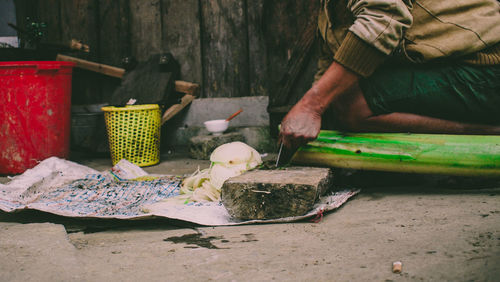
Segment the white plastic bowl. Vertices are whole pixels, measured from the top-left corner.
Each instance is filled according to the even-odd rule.
[[[215,120],[205,121],[204,124],[206,129],[214,135],[220,135],[228,128],[229,122],[223,119],[219,119],[221,120]]]

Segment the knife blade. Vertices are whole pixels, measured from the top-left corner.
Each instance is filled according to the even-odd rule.
[[[280,142],[280,146],[276,162],[276,167],[278,168],[283,166],[289,163],[293,157],[297,149],[292,149],[288,148],[281,143]]]

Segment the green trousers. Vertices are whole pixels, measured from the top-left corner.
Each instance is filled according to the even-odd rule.
[[[472,123],[500,125],[500,66],[478,66],[452,62],[414,65],[407,64],[401,65],[387,64],[380,68],[371,76],[360,81],[360,87],[369,106],[375,115],[397,112],[411,113],[449,120]]]

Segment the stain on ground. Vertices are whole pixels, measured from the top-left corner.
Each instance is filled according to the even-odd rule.
[[[215,240],[219,240],[221,244],[222,243],[230,243],[230,241],[226,239],[222,236],[215,236],[203,237],[203,233],[196,233],[192,234],[187,234],[182,236],[178,236],[170,237],[162,240],[172,242],[176,244],[181,243],[188,244],[183,248],[199,248],[199,247],[211,249],[230,249],[228,248],[222,248],[218,247],[211,242]],[[258,241],[253,233],[241,234],[246,238],[238,242],[254,242]]]
[[[241,235],[244,235],[246,239],[245,240],[241,240],[241,242],[254,242],[259,240],[256,240],[255,235],[252,233],[248,233],[244,234]]]
[[[162,241],[168,241],[172,242],[176,244],[181,243],[188,244],[183,248],[197,248],[199,247],[211,249],[229,249],[227,248],[220,248],[214,245],[211,241],[216,240],[221,240],[225,239],[221,236],[215,236],[203,237],[203,235],[199,233],[196,233],[192,234],[188,234],[181,236],[168,237]],[[228,240],[223,240],[226,241]]]

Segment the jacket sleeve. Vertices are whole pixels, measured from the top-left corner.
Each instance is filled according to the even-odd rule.
[[[319,55],[317,65],[317,71],[314,76],[314,83],[316,83],[323,75],[332,63],[334,55],[333,54],[328,47],[324,40],[320,37],[319,38]]]
[[[371,75],[376,68],[398,47],[400,42],[403,37],[404,30],[410,27],[413,19],[410,11],[412,7],[411,0],[349,0],[347,6],[353,14],[354,22],[350,27],[347,35],[336,54],[334,59],[346,67],[359,74],[365,77]]]

